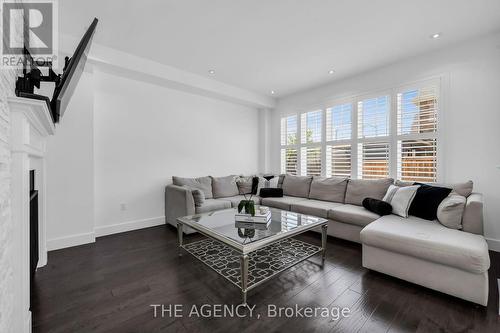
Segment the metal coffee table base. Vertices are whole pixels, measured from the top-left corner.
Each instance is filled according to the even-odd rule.
[[[323,266],[326,253],[327,225],[322,225],[322,236],[321,247],[292,238],[287,238],[279,240],[264,247],[244,254],[234,249],[223,243],[209,237],[205,239],[187,244],[183,244],[182,224],[178,223],[178,230],[179,255],[182,255],[182,248],[236,286],[241,290],[243,304],[247,303],[247,292],[289,268],[315,255],[320,254],[322,259],[321,264]]]

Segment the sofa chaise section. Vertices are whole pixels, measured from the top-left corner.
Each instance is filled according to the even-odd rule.
[[[366,226],[361,232],[360,237],[363,245],[362,258],[364,267],[390,275],[482,305],[486,305],[488,298],[488,271],[490,264],[487,243],[482,236],[445,227],[437,221],[430,221],[411,216],[405,219],[395,215],[389,215],[380,218]]]

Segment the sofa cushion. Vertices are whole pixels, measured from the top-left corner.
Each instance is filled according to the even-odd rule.
[[[381,200],[386,193],[388,188],[393,182],[393,178],[388,178],[384,179],[370,180],[354,179],[350,179],[348,182],[346,191],[345,202],[347,204],[351,204],[361,206],[363,199],[368,197],[377,199]]]
[[[218,198],[229,197],[234,196],[239,194],[238,187],[236,181],[237,176],[233,175],[222,177],[212,177],[212,184],[213,198]]]
[[[369,211],[382,216],[384,215],[388,215],[392,213],[392,208],[391,204],[385,201],[372,198],[365,198],[362,203],[362,206]]]
[[[406,219],[393,215],[387,215],[371,223],[362,230],[360,235],[362,243],[390,251],[450,266],[474,273],[482,273],[489,269],[490,263],[487,245],[485,239],[481,236],[444,227],[438,221],[430,221],[411,216]]]
[[[340,222],[357,225],[363,227],[374,221],[380,217],[379,215],[369,211],[363,207],[349,204],[346,204],[335,207],[329,211],[328,217],[333,220]]]
[[[456,229],[462,229],[462,220],[463,214],[467,199],[463,196],[456,194],[453,192],[442,201],[438,207],[437,212],[437,217],[439,222],[443,225],[449,228]]]
[[[282,196],[284,197],[279,197],[261,198],[261,203],[262,205],[276,208],[284,210],[290,210],[291,208],[291,204],[296,202],[308,200],[309,199],[304,198],[287,196]]]
[[[259,193],[260,196],[263,197],[283,197],[283,189],[281,188],[262,188]]]
[[[452,189],[452,193],[456,194],[461,195],[467,198],[472,192],[473,190],[473,182],[474,181],[470,180],[465,182],[459,183],[423,183],[430,186],[436,186],[448,188]],[[414,184],[416,182],[406,181],[396,180],[394,185],[401,186],[409,186]]]
[[[347,178],[335,177],[326,178],[324,177],[313,177],[310,188],[309,197],[311,199],[315,199],[319,200],[335,202],[344,203],[345,196],[348,180]]]
[[[225,200],[230,202],[233,208],[238,206],[239,202],[246,199],[245,198],[243,195],[236,195],[238,196],[227,197],[219,199],[220,200]],[[250,200],[254,201],[255,204],[258,205],[260,204],[261,200],[259,196],[252,196],[252,199]],[[247,195],[247,198],[250,198],[250,195]]]
[[[226,200],[220,199],[206,199],[202,206],[198,207],[195,208],[196,215],[197,214],[205,213],[209,212],[228,208],[231,208],[231,202]]]
[[[385,196],[384,196],[383,200],[391,204],[392,208],[392,213],[400,216],[406,218],[408,217],[408,212],[411,204],[417,192],[419,185],[406,186],[402,187],[390,185]]]
[[[198,207],[202,206],[205,201],[205,196],[204,192],[200,189],[186,186],[182,186],[190,190],[193,197],[194,203],[196,207]]]
[[[197,188],[203,191],[207,200],[213,198],[212,189],[212,178],[208,176],[204,177],[192,178],[186,178],[174,176],[172,178],[173,185],[190,187]]]
[[[253,180],[254,176],[240,176],[236,178],[236,182],[238,190],[238,194],[249,194],[252,192],[252,188]]]
[[[300,176],[286,175],[283,180],[282,188],[283,188],[284,195],[297,197],[308,198],[309,194],[312,177],[308,176]]]
[[[440,203],[449,195],[452,190],[449,188],[435,186],[431,186],[421,183],[414,183],[420,185],[412,202],[409,210],[409,214],[417,217],[429,220],[435,220],[437,217],[437,210]]]
[[[297,202],[291,204],[291,211],[295,212],[324,218],[328,218],[328,214],[329,210],[344,204],[332,202],[311,199]]]

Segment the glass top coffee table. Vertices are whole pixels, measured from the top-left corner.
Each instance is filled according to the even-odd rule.
[[[323,265],[325,259],[328,219],[286,211],[271,208],[271,221],[267,224],[235,222],[236,209],[229,209],[177,218],[179,256],[185,250],[241,289],[244,304],[246,304],[248,291],[298,263],[320,253]],[[321,247],[292,238],[294,236],[319,227],[321,228]],[[208,237],[188,244],[183,243],[183,226],[189,227]]]

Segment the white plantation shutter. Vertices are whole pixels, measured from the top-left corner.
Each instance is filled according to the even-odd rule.
[[[293,116],[285,117],[281,119],[281,145],[283,146],[288,145],[292,145],[297,143],[297,117],[298,116],[294,115]]]
[[[372,179],[385,178],[389,177],[389,142],[367,142],[367,143],[358,143],[358,178],[363,179]]]
[[[411,89],[397,93],[397,130],[398,134],[397,153],[398,158],[397,167],[397,178],[403,180],[410,181],[433,182],[437,182],[437,141],[438,119],[438,91],[436,86],[430,86],[417,89]]]
[[[389,96],[383,96],[379,97],[367,99],[358,102],[358,138],[370,138],[375,137],[388,136],[390,123],[389,124],[390,110],[390,100]]]
[[[286,149],[281,149],[281,173],[285,174],[289,174],[296,175],[298,172],[298,153],[297,149],[291,148],[284,148]]]
[[[397,94],[397,102],[398,108],[397,119],[398,135],[427,133],[437,132],[437,112],[438,108],[437,101],[437,87],[428,87],[430,88],[425,88],[407,91]]]
[[[301,143],[304,144],[313,143],[317,143],[321,142],[322,138],[322,110],[313,111],[301,114]]]
[[[440,159],[439,107],[440,83],[436,78],[402,87],[398,87],[374,94],[359,97],[343,98],[321,109],[291,115],[281,119],[281,171],[287,173],[333,177],[350,177],[363,179],[396,178],[407,181],[435,182],[439,181]]]
[[[352,103],[347,103],[328,108],[326,111],[326,141],[349,140],[351,139],[351,133],[352,131],[351,126],[352,120],[351,116],[352,110]]]
[[[432,182],[437,182],[437,158],[436,139],[423,139],[421,140],[402,140],[398,141],[398,179],[409,181]]]
[[[296,145],[298,144],[297,139],[298,124],[297,123],[297,115],[293,115],[287,117],[281,118],[281,147],[282,145],[281,154],[281,172],[287,174],[291,174],[296,175],[298,172],[298,149]]]
[[[314,146],[310,147],[301,147],[301,174],[305,176],[321,176],[321,146]]]
[[[351,177],[351,145],[328,145],[326,152],[326,177]]]

